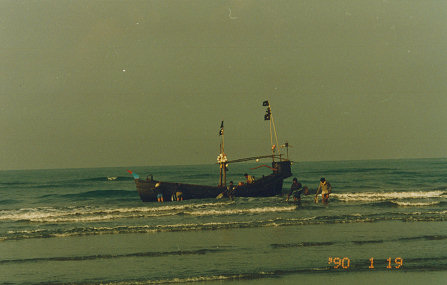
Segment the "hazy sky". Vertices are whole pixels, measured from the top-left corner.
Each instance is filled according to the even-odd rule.
[[[261,101],[268,99],[271,103],[280,141],[295,146],[290,151],[291,158],[297,161],[440,157],[447,157],[447,1],[427,0],[388,1],[348,0],[239,0],[235,1],[209,0],[106,1],[84,0],[0,0],[0,170],[14,169],[90,167],[214,163],[219,151],[218,131],[221,119],[225,121],[225,147],[229,159],[269,153],[270,140],[268,123],[262,119],[265,111]]]

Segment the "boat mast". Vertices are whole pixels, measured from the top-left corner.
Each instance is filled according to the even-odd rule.
[[[226,176],[227,158],[224,152],[224,123],[222,120],[221,125],[219,132],[219,136],[221,137],[220,149],[220,153],[218,157],[217,158],[218,164],[219,162],[220,170],[219,187],[225,187],[226,185]]]
[[[274,121],[273,115],[271,111],[271,107],[268,100],[267,100],[263,102],[263,106],[267,106],[266,114],[264,115],[264,119],[269,121],[270,123],[270,135],[272,154],[272,160],[274,161],[275,154],[277,151],[281,162],[281,154],[279,146],[276,128]],[[273,143],[273,133],[275,137],[276,144]]]
[[[288,151],[289,145],[287,141],[286,141],[284,145],[283,145],[286,149],[287,157],[286,157],[288,160],[289,154],[288,156]]]

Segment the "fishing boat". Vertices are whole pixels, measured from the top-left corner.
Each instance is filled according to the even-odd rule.
[[[265,197],[279,195],[282,191],[283,180],[291,176],[291,162],[288,157],[284,158],[278,146],[278,140],[276,130],[270,105],[268,101],[264,101],[263,106],[267,107],[263,120],[270,121],[270,126],[271,154],[238,159],[229,161],[224,151],[224,126],[222,120],[219,135],[221,138],[220,149],[220,153],[217,158],[217,163],[219,166],[219,183],[215,186],[211,186],[190,184],[156,180],[152,175],[142,180],[137,174],[129,170],[127,171],[133,175],[137,190],[142,201],[146,202],[157,201],[157,196],[162,195],[165,201],[176,200],[173,198],[181,195],[182,199],[191,199],[220,198],[227,192],[226,173],[230,164],[270,158],[272,160],[271,167],[266,165],[261,165],[269,168],[272,172],[253,181],[236,185],[232,191],[232,196],[241,197]],[[274,145],[273,134],[276,140]]]

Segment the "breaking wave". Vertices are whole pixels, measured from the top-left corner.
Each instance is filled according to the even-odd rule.
[[[181,215],[202,216],[242,215],[246,214],[250,215],[275,212],[288,212],[296,210],[296,206],[284,206],[251,208],[241,209],[219,209],[233,202],[226,203],[212,203],[190,204],[174,205],[155,207],[115,208],[114,209],[106,208],[79,207],[59,208],[45,207],[47,208],[29,208],[17,210],[6,210],[0,211],[0,221],[21,221],[47,223],[80,222],[100,221],[122,219],[170,216]]]
[[[438,201],[430,202],[411,202],[395,201],[391,201],[391,203],[393,203],[399,206],[408,207],[418,207],[429,206],[438,205],[442,202]]]
[[[373,202],[390,201],[402,199],[416,199],[437,198],[441,198],[447,193],[444,191],[437,190],[435,191],[419,191],[397,192],[388,192],[384,193],[378,192],[351,193],[337,193],[331,194],[331,196],[342,202]]]
[[[55,238],[75,236],[80,236],[110,234],[146,233],[167,232],[176,232],[201,231],[243,228],[272,227],[294,226],[303,225],[336,224],[365,223],[372,223],[386,221],[400,221],[405,222],[428,221],[446,221],[445,211],[441,211],[422,214],[418,212],[403,214],[398,212],[385,215],[374,214],[366,215],[353,214],[351,215],[329,216],[320,216],[296,218],[283,218],[263,219],[243,221],[210,222],[194,223],[158,224],[150,225],[129,225],[107,226],[83,226],[63,228],[43,228],[23,230],[11,230],[5,233],[0,233],[0,241],[40,238]],[[299,244],[299,246],[317,246],[322,244]]]

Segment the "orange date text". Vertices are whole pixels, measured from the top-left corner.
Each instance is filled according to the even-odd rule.
[[[383,268],[384,267],[388,269],[398,269],[402,267],[403,265],[403,258],[399,257],[394,258],[390,257],[387,258],[385,263],[383,260],[379,260],[376,265],[376,261],[373,256],[369,259],[368,268],[371,269],[375,269],[377,265],[378,266]],[[328,260],[328,264],[334,268],[335,269],[346,269],[350,268],[351,264],[351,262],[350,258],[346,257],[329,257]]]

